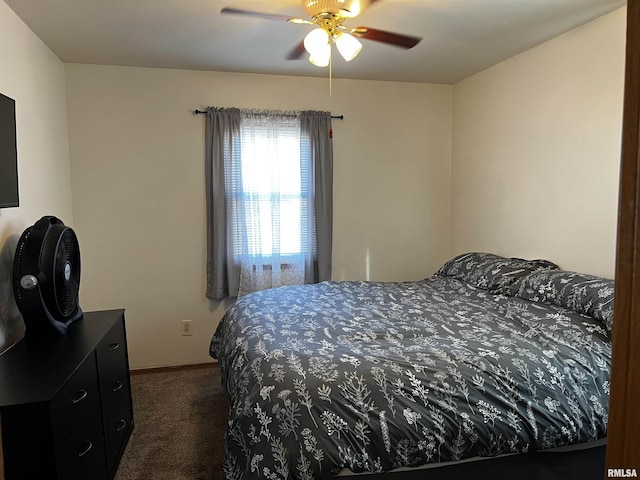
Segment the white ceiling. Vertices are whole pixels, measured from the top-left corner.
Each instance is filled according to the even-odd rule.
[[[3,0],[64,63],[79,63],[313,76],[328,76],[327,70],[313,66],[306,59],[286,60],[287,55],[312,27],[250,17],[219,14],[221,8],[227,6],[305,18],[305,12],[298,0]],[[443,83],[453,83],[626,4],[626,0],[379,0],[354,19],[344,23],[349,27],[364,26],[422,37],[423,41],[410,51],[363,39],[363,51],[352,62],[346,63],[336,55],[333,64],[333,76],[344,78]]]

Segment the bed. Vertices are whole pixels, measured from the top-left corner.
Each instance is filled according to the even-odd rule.
[[[261,291],[243,297],[229,308],[211,340],[210,353],[219,363],[230,406],[225,442],[225,479],[322,479],[342,474],[375,473],[378,478],[404,478],[388,472],[428,467],[417,478],[438,478],[438,471],[460,472],[461,479],[487,468],[493,478],[512,477],[519,465],[536,474],[532,478],[549,478],[548,465],[563,465],[562,472],[583,468],[579,478],[602,478],[607,421],[609,397],[612,316],[614,284],[612,280],[562,270],[547,260],[525,260],[475,252],[451,258],[434,276],[418,282],[331,282]],[[539,454],[562,451],[550,460]]]

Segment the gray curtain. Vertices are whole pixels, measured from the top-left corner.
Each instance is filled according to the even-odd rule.
[[[235,156],[240,154],[240,147],[237,138],[240,126],[241,116],[240,110],[235,108],[225,109],[210,107],[206,109],[205,136],[205,174],[207,214],[206,220],[207,226],[207,285],[206,294],[208,298],[221,299],[228,296],[230,291],[237,292],[239,281],[239,267],[235,265],[227,247],[227,221],[225,197],[225,177],[224,172],[225,156]]]
[[[217,299],[237,296],[240,282],[240,265],[234,258],[231,244],[232,230],[228,224],[227,211],[225,199],[225,188],[230,189],[230,164],[241,160],[241,151],[239,134],[243,111],[236,108],[221,108],[207,107],[205,130],[205,175],[207,214],[207,281],[206,294],[208,298]],[[332,205],[333,177],[333,158],[331,116],[329,112],[304,111],[299,114],[301,129],[301,137],[307,140],[301,142],[301,156],[310,158],[314,178],[315,208],[315,225],[310,229],[316,232],[314,257],[305,268],[304,283],[314,283],[331,279],[332,233],[333,209]]]
[[[305,269],[305,283],[314,283],[331,279],[332,263],[332,234],[333,212],[333,152],[331,114],[327,112],[303,111],[300,116],[301,130],[304,136],[308,136],[310,148],[310,154],[314,175],[316,235],[317,258],[313,267]]]

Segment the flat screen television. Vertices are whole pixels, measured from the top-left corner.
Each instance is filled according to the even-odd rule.
[[[18,178],[17,153],[15,101],[7,96],[0,94],[0,208],[9,207],[15,207],[19,206]]]

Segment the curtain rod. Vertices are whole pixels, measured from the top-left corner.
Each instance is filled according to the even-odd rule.
[[[331,115],[332,120],[333,119],[337,119],[342,120],[344,119],[344,115]],[[196,109],[193,111],[194,115],[202,114],[206,114],[207,112]]]

